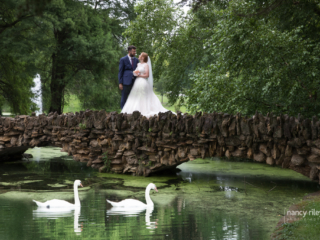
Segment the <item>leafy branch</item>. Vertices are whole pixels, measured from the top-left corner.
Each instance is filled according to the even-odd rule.
[[[111,160],[109,159],[107,154],[109,153],[107,151],[102,154],[102,159],[106,168],[106,172],[110,172],[111,162]]]

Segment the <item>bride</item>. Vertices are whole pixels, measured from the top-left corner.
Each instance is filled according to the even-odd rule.
[[[169,111],[162,106],[160,101],[153,91],[153,79],[151,63],[150,59],[147,53],[142,52],[139,57],[140,63],[138,63],[136,70],[133,72],[135,76],[137,76],[131,91],[125,104],[121,112],[122,113],[126,113],[131,114],[135,111],[139,111],[143,115],[149,118],[151,116],[156,115],[160,112],[165,112]]]

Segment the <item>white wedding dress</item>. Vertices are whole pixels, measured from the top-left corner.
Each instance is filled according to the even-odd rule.
[[[137,69],[142,73],[146,72],[146,68],[149,64],[149,77],[151,80],[147,78],[138,77],[136,78],[133,86],[125,104],[121,112],[122,113],[126,113],[131,114],[135,111],[139,111],[143,115],[149,118],[151,116],[156,115],[160,112],[165,112],[170,111],[163,107],[158,97],[154,94],[152,85],[153,79],[152,74],[151,63],[138,63]]]

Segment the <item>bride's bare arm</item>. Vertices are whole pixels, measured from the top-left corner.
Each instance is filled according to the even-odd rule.
[[[149,67],[146,63],[144,67],[145,67],[145,73],[144,74],[140,73],[139,76],[140,77],[144,78],[148,78],[149,76]]]

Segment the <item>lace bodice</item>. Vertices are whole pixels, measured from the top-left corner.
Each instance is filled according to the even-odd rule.
[[[148,63],[138,63],[138,65],[136,69],[137,70],[141,71],[139,72],[143,74],[145,73],[145,68],[147,64]]]

